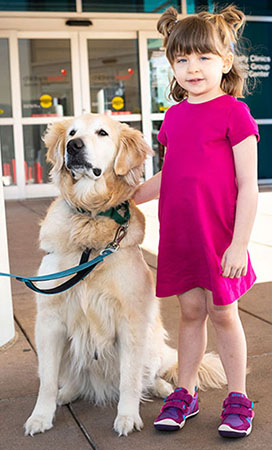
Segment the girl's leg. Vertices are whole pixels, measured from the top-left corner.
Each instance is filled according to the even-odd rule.
[[[207,297],[207,307],[209,316],[215,328],[217,339],[218,351],[225,370],[228,383],[229,392],[239,392],[246,395],[246,375],[247,353],[247,348],[245,336],[238,311],[238,303],[236,302],[226,306],[217,306],[213,304],[212,294],[210,291],[206,291]]]
[[[178,296],[181,312],[179,327],[178,358],[178,386],[186,388],[191,395],[194,395],[194,390],[199,366],[205,352],[207,343],[207,318],[206,297],[204,289],[200,288],[195,288]]]

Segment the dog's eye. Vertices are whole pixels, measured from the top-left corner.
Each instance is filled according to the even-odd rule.
[[[76,133],[77,132],[73,129],[72,129],[69,134],[69,135],[74,136]]]
[[[97,131],[97,134],[100,136],[108,136],[108,133],[103,129],[101,129]]]

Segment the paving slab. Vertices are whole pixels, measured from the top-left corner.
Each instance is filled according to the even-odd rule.
[[[270,400],[266,393],[271,391],[271,384],[270,377],[266,375],[271,371],[271,358],[266,356],[260,358],[249,376],[249,387],[248,394],[255,404],[254,432],[248,437],[242,440],[222,439],[217,432],[217,428],[220,422],[221,407],[223,399],[227,396],[227,390],[209,390],[199,393],[200,403],[200,414],[188,421],[182,431],[170,433],[156,431],[153,427],[153,422],[162,405],[162,400],[158,399],[141,405],[141,416],[144,422],[144,429],[140,432],[135,432],[126,437],[120,437],[113,431],[112,427],[116,413],[116,408],[96,407],[85,401],[76,401],[72,406],[78,417],[94,440],[99,450],[126,450],[130,449],[137,450],[165,450],[169,448],[173,450],[216,450],[222,450],[227,448],[243,450],[263,450],[271,447],[271,427]]]
[[[43,253],[39,248],[39,226],[42,216],[42,212],[38,214],[35,211],[34,206],[42,211],[46,208],[47,203],[39,202],[39,208],[29,200],[24,202],[14,201],[6,202],[7,233],[10,263],[10,272],[17,275],[21,275],[30,276],[35,275],[40,264]],[[26,288],[24,284],[13,279],[11,283],[13,295],[19,293],[26,293]],[[30,206],[29,207],[25,207],[25,203]]]
[[[76,448],[79,450],[90,449],[90,444],[88,443],[67,407],[58,408],[56,415],[56,419],[58,422],[58,430],[50,431],[43,435],[37,435],[33,438],[24,436],[23,425],[32,411],[36,401],[39,386],[39,382],[37,370],[37,358],[25,335],[16,324],[17,340],[11,347],[4,351],[0,351],[0,450],[24,449],[29,450],[48,450],[48,448],[73,450]],[[25,315],[28,315],[28,308],[25,308]]]
[[[25,396],[25,397],[0,401],[0,450],[76,450],[90,450],[90,445],[85,438],[76,424],[67,407],[58,408],[56,414],[56,420],[59,426],[50,430],[42,434],[38,434],[33,437],[29,436],[24,436],[24,432],[23,425],[30,414],[35,404],[36,396]]]
[[[255,284],[251,290],[239,300],[239,308],[244,310],[261,318],[266,321],[270,322],[272,325],[272,282],[267,282],[265,283]]]
[[[37,371],[37,358],[31,347],[20,329],[16,326],[16,332],[18,337],[14,345],[7,350],[0,352],[0,400],[19,397],[37,393],[38,391],[39,383]]]
[[[13,294],[13,304],[14,314],[16,319],[18,323],[30,340],[33,347],[35,348],[35,331],[36,309],[36,305],[35,294],[28,288],[24,286],[24,292]]]

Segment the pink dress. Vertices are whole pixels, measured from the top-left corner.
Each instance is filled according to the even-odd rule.
[[[251,135],[256,135],[259,140],[257,124],[250,114],[249,109],[244,103],[229,95],[224,95],[204,103],[192,104],[185,100],[171,107],[167,112],[157,139],[167,148],[163,165],[159,206],[160,234],[156,293],[159,298],[183,293],[195,287],[201,287],[212,291],[214,305],[224,305],[232,303],[244,294],[254,284],[256,277],[248,255],[248,268],[246,276],[232,279],[222,276],[221,261],[223,254],[231,242],[233,234],[238,190],[237,185],[232,147]]]

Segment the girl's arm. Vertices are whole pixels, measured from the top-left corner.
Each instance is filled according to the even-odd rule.
[[[256,214],[258,194],[257,171],[257,144],[255,135],[252,135],[233,147],[234,160],[238,187],[238,193],[234,229],[233,238],[231,244],[224,253],[221,264],[223,272],[223,276],[232,278],[246,275],[247,271],[247,249]]]
[[[134,200],[136,204],[140,204],[154,199],[159,197],[161,181],[161,171],[155,175],[151,178],[141,185],[139,187],[136,191],[134,195]]]

